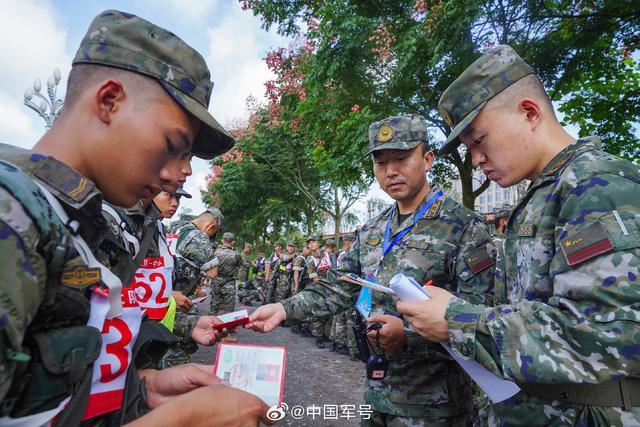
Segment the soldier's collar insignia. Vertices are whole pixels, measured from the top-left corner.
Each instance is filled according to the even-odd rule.
[[[390,141],[394,137],[394,133],[393,129],[389,126],[385,124],[380,127],[378,131],[377,138],[378,141],[383,143],[386,142]]]
[[[453,125],[453,121],[450,115],[447,110],[442,107],[439,107],[438,110],[439,113],[443,119],[446,124],[450,127]]]
[[[427,211],[424,216],[426,218],[433,218],[437,217],[441,208],[443,202],[442,199],[437,199],[433,204]]]
[[[73,287],[84,287],[99,282],[101,278],[101,273],[99,268],[90,268],[84,265],[80,265],[67,269],[65,269],[61,275],[60,281],[62,285]]]

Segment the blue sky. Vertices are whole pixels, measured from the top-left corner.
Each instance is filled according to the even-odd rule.
[[[81,1],[63,0],[3,0],[3,12],[0,16],[0,55],[3,59],[3,65],[0,69],[0,142],[31,148],[44,131],[44,122],[33,112],[22,105],[24,92],[37,77],[44,83],[56,67],[60,69],[65,81],[74,54],[93,17],[105,9],[119,9],[138,15],[175,33],[204,56],[212,72],[212,79],[215,84],[209,109],[223,125],[246,117],[245,102],[247,96],[252,95],[259,99],[264,95],[264,82],[272,76],[262,60],[268,51],[274,48],[288,46],[290,41],[276,34],[274,30],[267,32],[261,28],[259,20],[249,11],[243,11],[236,0],[141,0],[119,1],[85,0]],[[210,170],[206,162],[196,159],[193,163],[194,172],[187,182],[187,188],[195,197],[183,205],[197,212],[204,208],[199,198],[199,189],[204,187],[204,179]]]

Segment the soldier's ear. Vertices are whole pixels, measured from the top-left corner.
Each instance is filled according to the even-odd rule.
[[[94,102],[94,109],[100,121],[106,124],[110,124],[114,115],[120,110],[122,102],[126,99],[127,95],[123,85],[120,81],[110,79],[102,82],[98,87],[95,93]]]

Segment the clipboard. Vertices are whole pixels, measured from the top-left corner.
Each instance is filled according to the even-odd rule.
[[[396,295],[393,289],[366,280],[361,278],[353,273],[350,273],[340,277],[339,276],[339,280],[350,283],[355,284],[372,289],[372,290],[392,295]]]

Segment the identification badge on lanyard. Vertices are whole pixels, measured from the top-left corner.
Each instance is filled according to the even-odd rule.
[[[390,223],[396,208],[395,204],[390,212],[387,219],[381,255],[380,260],[374,274],[370,274],[364,279],[375,283],[381,269],[384,258],[394,246],[398,244],[407,233],[414,227],[417,222],[435,202],[439,198],[444,194],[442,190],[439,190],[426,202],[414,216],[411,224],[397,234],[391,242],[389,242],[390,236]],[[372,290],[363,286],[356,302],[356,308],[363,317],[368,318],[372,309]]]

